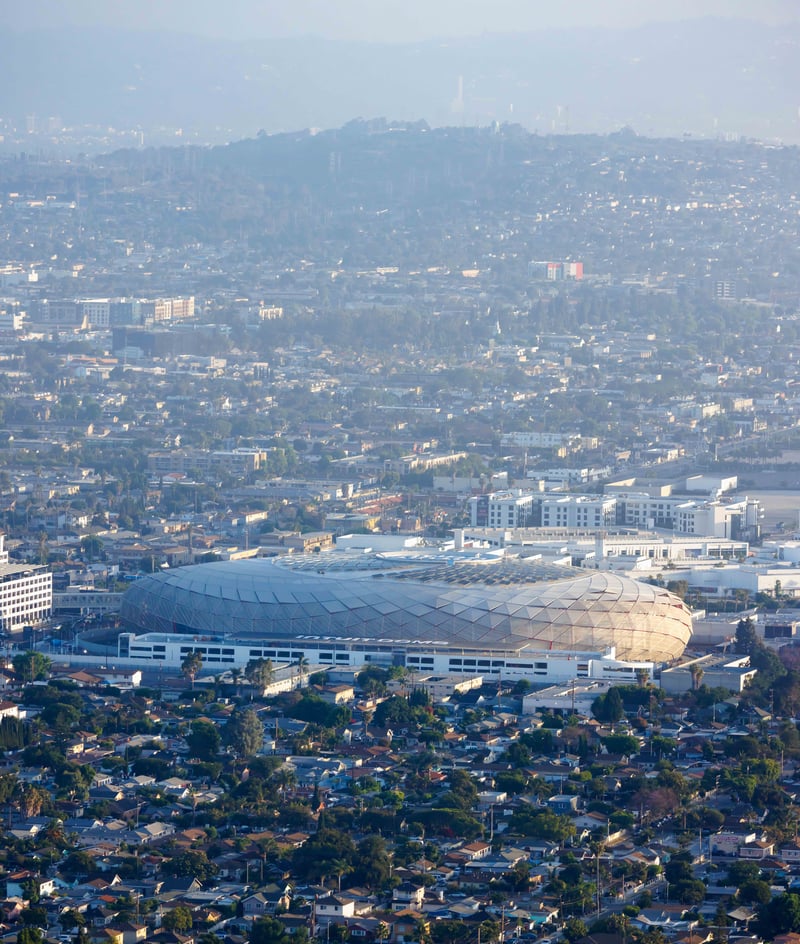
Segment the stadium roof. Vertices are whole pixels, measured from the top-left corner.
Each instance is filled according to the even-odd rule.
[[[468,559],[380,555],[331,552],[294,558],[228,561],[178,568],[135,581],[123,597],[122,618],[139,631],[225,634],[239,639],[282,640],[317,637],[355,641],[403,641],[407,644],[511,651],[598,651],[614,646],[619,659],[668,661],[681,654],[691,634],[691,617],[684,603],[665,589],[605,571],[592,571],[516,559]]]

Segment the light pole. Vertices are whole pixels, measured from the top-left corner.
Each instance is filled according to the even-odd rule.
[[[600,878],[600,850],[598,849],[596,856],[596,897],[597,915],[599,919],[601,908]]]

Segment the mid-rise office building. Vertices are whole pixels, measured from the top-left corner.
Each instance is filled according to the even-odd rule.
[[[52,615],[52,575],[46,566],[10,563],[8,553],[5,548],[5,535],[0,534],[0,630],[5,633],[14,633],[21,632],[25,626],[38,626]]]

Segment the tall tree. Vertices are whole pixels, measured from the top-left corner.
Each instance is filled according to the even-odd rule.
[[[223,733],[224,741],[238,757],[249,757],[257,753],[262,747],[264,738],[264,727],[256,712],[251,709],[243,709],[235,712],[226,724]]]
[[[300,848],[295,851],[292,858],[294,868],[303,879],[313,881],[322,881],[326,878],[338,873],[343,864],[352,864],[356,859],[356,847],[349,833],[336,829],[322,827]]]
[[[43,940],[43,935],[40,929],[35,927],[30,926],[21,929],[18,933],[16,940],[17,944],[42,944]]]
[[[192,914],[188,907],[182,906],[178,906],[165,913],[162,919],[162,926],[170,931],[177,932],[186,932],[192,929],[193,921]]]
[[[14,656],[12,663],[14,670],[20,677],[23,681],[32,682],[37,680],[46,678],[51,665],[51,660],[38,651],[30,650]]]
[[[372,834],[364,837],[358,844],[355,862],[356,870],[358,876],[369,889],[380,889],[387,882],[391,875],[391,860],[387,852],[385,842],[382,837],[376,834]]]
[[[216,725],[209,721],[202,719],[195,719],[192,723],[190,732],[185,739],[191,755],[203,760],[213,760],[217,758],[221,744],[221,735]]]
[[[304,655],[300,655],[296,662],[296,668],[298,676],[302,676],[306,671],[309,665],[308,660]]]
[[[259,658],[249,661],[245,669],[245,674],[252,685],[262,692],[271,683],[274,674],[273,665],[270,659]]]
[[[720,900],[717,906],[712,932],[712,944],[728,944],[729,938],[728,930],[729,920],[724,900]]]
[[[735,646],[737,653],[744,655],[752,655],[759,643],[755,625],[751,617],[740,620],[737,626],[735,640]]]
[[[216,865],[208,859],[206,853],[200,850],[194,850],[190,849],[176,856],[164,864],[164,870],[168,873],[180,877],[194,877],[203,882],[215,876],[218,870]]]
[[[250,944],[286,944],[289,940],[289,936],[281,923],[276,919],[272,917],[263,917],[256,920],[251,929],[249,938]]]
[[[190,650],[184,658],[181,664],[181,671],[184,676],[190,680],[192,691],[194,688],[194,684],[195,678],[202,668],[203,664],[203,660],[202,653],[196,650]]]
[[[598,721],[609,723],[614,723],[620,720],[624,714],[624,708],[622,698],[617,687],[611,687],[608,692],[597,697],[592,704],[591,710]]]

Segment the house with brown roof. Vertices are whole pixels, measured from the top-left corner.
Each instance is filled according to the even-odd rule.
[[[485,858],[491,851],[491,844],[483,841],[474,841],[463,845],[456,850],[469,861]]]

